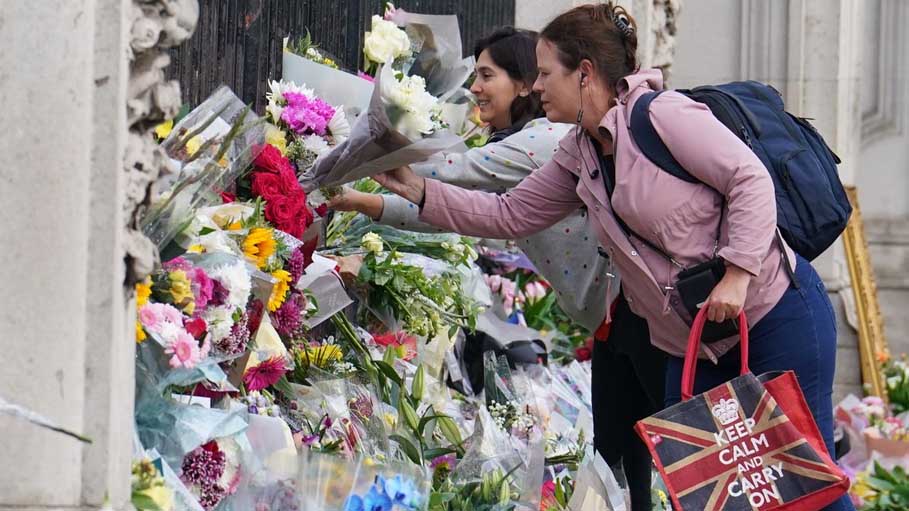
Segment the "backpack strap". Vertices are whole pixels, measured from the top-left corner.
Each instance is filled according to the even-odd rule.
[[[658,96],[667,90],[644,93],[636,101],[632,109],[629,124],[631,135],[637,146],[648,159],[664,171],[686,182],[704,184],[686,170],[673,156],[657,132],[650,117],[650,105]],[[785,268],[795,288],[800,288],[799,283],[792,268],[784,241],[777,227],[776,236],[783,258]],[[744,111],[750,113],[748,109],[744,107]],[[755,121],[751,125],[758,125]]]
[[[633,139],[640,150],[649,160],[664,171],[684,181],[692,183],[701,183],[698,179],[691,175],[674,157],[668,149],[653,125],[650,115],[650,106],[653,100],[667,90],[658,91],[645,93],[638,98],[633,106],[630,118],[630,131]]]

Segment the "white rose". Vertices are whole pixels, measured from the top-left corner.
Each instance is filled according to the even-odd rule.
[[[370,61],[381,64],[390,63],[399,57],[409,55],[411,44],[408,35],[393,23],[385,20],[375,14],[372,18],[372,30],[365,33],[364,52]]]
[[[381,237],[374,233],[370,232],[363,236],[361,240],[361,245],[367,252],[377,254],[381,254],[384,249],[384,245],[383,241]]]

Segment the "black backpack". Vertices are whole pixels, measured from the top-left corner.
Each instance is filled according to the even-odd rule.
[[[770,86],[754,81],[745,81],[676,91],[710,108],[713,115],[751,148],[768,170],[774,183],[777,208],[777,224],[784,239],[796,252],[808,260],[816,258],[836,240],[845,228],[852,210],[836,169],[840,161],[813,126],[804,118],[797,117],[785,111],[781,95]],[[661,139],[651,122],[649,109],[652,101],[665,91],[644,93],[634,104],[630,118],[630,128],[634,141],[647,158],[663,170],[687,182],[700,182],[677,162]]]

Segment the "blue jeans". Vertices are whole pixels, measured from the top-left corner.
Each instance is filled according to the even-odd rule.
[[[796,278],[800,287],[790,286],[773,309],[750,329],[749,367],[757,375],[770,371],[789,370],[794,371],[816,422],[824,438],[829,453],[834,453],[832,391],[834,377],[837,341],[835,315],[823,283],[810,263],[801,257],[797,257]],[[695,395],[704,392],[738,376],[740,368],[740,352],[738,346],[721,356],[716,365],[706,360],[698,360],[695,381]],[[676,357],[667,357],[665,405],[669,406],[679,402],[683,359]],[[847,495],[824,509],[826,511],[852,511],[856,510]]]

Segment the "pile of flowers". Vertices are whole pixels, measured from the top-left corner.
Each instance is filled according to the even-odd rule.
[[[281,80],[269,82],[269,91],[267,95],[266,118],[269,124],[266,134],[266,141],[294,163],[296,173],[302,172],[310,167],[318,157],[326,153],[333,147],[345,141],[350,134],[350,125],[342,108],[331,105],[316,96],[313,90],[294,83]]]
[[[457,347],[493,297],[509,312],[504,318],[538,330],[567,330],[546,282],[534,275],[500,274],[482,277],[473,240],[454,235],[419,235],[373,225],[365,216],[337,215],[330,220],[299,182],[308,170],[333,157],[352,131],[341,107],[325,103],[312,89],[287,81],[270,81],[264,138],[240,172],[226,175],[181,212],[180,227],[152,275],[137,286],[137,428],[142,447],[160,452],[163,480],[145,466],[136,468],[138,493],[153,494],[162,485],[173,488],[176,499],[191,495],[203,509],[293,509],[317,501],[316,509],[448,511],[539,506],[547,494],[564,509],[574,489],[573,478],[590,446],[589,366],[562,356],[568,364],[515,369],[489,352],[481,370],[485,390],[464,385],[467,364]],[[442,128],[440,101],[428,93],[423,78],[402,73],[402,64],[414,55],[407,33],[386,19],[374,17],[364,50],[371,69],[389,73],[379,77],[384,107],[399,132],[418,141]],[[212,147],[190,129],[180,134],[181,155],[209,154]],[[323,58],[307,38],[301,51],[312,59]],[[279,453],[299,463],[289,472],[282,472]],[[357,475],[380,469],[377,476],[355,481]]]

